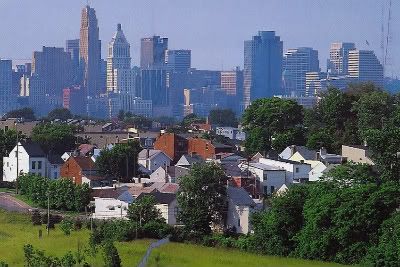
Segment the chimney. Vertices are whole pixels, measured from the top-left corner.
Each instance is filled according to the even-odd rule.
[[[327,153],[327,151],[325,147],[321,147],[320,152],[321,157],[322,155],[326,155]]]
[[[290,146],[291,152],[291,156],[293,156],[296,152],[296,147],[297,146],[294,145]]]

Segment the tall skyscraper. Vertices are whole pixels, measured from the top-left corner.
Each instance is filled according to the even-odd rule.
[[[117,83],[118,81],[123,82],[127,79],[131,79],[129,73],[132,72],[131,67],[130,45],[127,40],[122,30],[121,24],[117,24],[117,30],[110,43],[108,48],[107,69],[107,91],[117,93],[121,91],[129,91],[125,88],[119,88],[123,85]]]
[[[147,38],[141,38],[141,46],[140,65],[142,69],[150,69],[155,67],[157,68],[163,66],[165,63],[165,59],[166,51],[168,48],[168,38],[162,38],[159,36],[155,36]]]
[[[294,94],[300,96],[304,96],[306,93],[306,72],[320,72],[318,56],[318,51],[308,47],[301,47],[294,49],[289,49],[285,54],[283,58],[283,70],[284,84],[285,94],[290,95]]]
[[[343,75],[347,75],[348,73],[348,63],[349,51],[354,50],[355,48],[355,44],[353,43],[339,42],[337,43],[332,43],[330,49],[330,58],[328,62],[328,70],[332,73],[330,74]]]
[[[379,60],[376,56],[374,52],[369,50],[353,50],[349,52],[348,69],[349,77],[353,79],[357,82],[372,82],[377,86],[383,88],[384,80],[383,67]]]
[[[2,116],[7,112],[15,108],[16,98],[16,94],[15,96],[13,95],[12,76],[12,61],[10,60],[4,60],[0,59],[0,116]]]
[[[67,40],[66,43],[66,51],[70,54],[72,65],[72,69],[73,75],[72,73],[73,78],[72,78],[74,84],[78,84],[82,83],[82,75],[80,72],[79,64],[80,62],[80,47],[79,49],[80,44],[80,40],[78,39],[74,39],[72,40]]]
[[[240,103],[243,98],[243,72],[238,66],[235,70],[229,71],[221,71],[221,84],[220,86],[221,90],[225,92],[227,96],[227,101],[228,107],[237,113],[240,113]]]
[[[165,54],[165,65],[166,63],[168,69],[177,72],[188,72],[191,67],[191,50],[167,50]]]
[[[244,108],[250,105],[251,101],[261,98],[267,97],[271,97],[278,94],[282,94],[282,71],[283,43],[274,31],[260,31],[257,36],[253,36],[252,40],[248,40],[244,42]]]
[[[32,72],[42,80],[45,84],[45,93],[51,96],[55,96],[62,97],[62,90],[66,87],[71,85],[72,81],[72,64],[71,59],[69,53],[65,52],[63,48],[51,47],[43,47],[42,51],[35,51],[33,54],[32,68]]]
[[[95,10],[89,6],[86,6],[82,11],[80,34],[80,63],[82,67],[83,71],[83,85],[85,88],[88,96],[92,97],[98,94],[102,88],[99,88],[100,73],[101,45],[99,38],[99,32],[98,23]]]

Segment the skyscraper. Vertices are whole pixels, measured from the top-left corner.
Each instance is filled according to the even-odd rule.
[[[306,72],[320,72],[318,56],[318,51],[308,47],[301,47],[294,49],[288,49],[284,56],[283,61],[284,84],[285,94],[294,94],[300,96],[304,96],[306,93]]]
[[[349,51],[354,50],[355,48],[355,44],[353,43],[339,42],[337,43],[332,43],[330,49],[330,58],[328,62],[328,69],[330,70],[331,74],[342,75],[347,75],[348,73],[348,63]]]
[[[117,30],[110,43],[108,48],[107,69],[107,91],[116,93],[122,91],[128,91],[127,89],[119,88],[117,81],[124,81],[128,78],[131,79],[128,72],[132,72],[131,67],[130,45],[127,40],[122,30],[121,24],[117,24]],[[119,75],[125,77],[116,77]]]
[[[10,60],[1,60],[0,58],[0,116],[5,115],[3,114],[15,108],[16,95],[14,96],[12,92],[13,92],[12,81],[12,61]]]
[[[168,38],[160,38],[160,36],[154,36],[147,38],[141,38],[141,46],[140,65],[142,69],[148,68],[147,69],[156,67],[157,68],[163,66],[165,63],[165,59],[166,51],[168,48]]]
[[[257,36],[253,36],[252,40],[248,40],[244,42],[244,108],[250,105],[251,101],[261,98],[274,96],[274,95],[282,93],[282,63],[283,43],[274,31],[260,31]]]
[[[80,34],[80,64],[82,65],[83,73],[83,85],[86,89],[87,95],[92,97],[98,94],[102,88],[99,88],[98,84],[100,79],[100,74],[101,44],[99,38],[99,32],[98,23],[95,10],[89,6],[86,6],[82,11]]]
[[[42,51],[36,51],[33,53],[32,68],[32,73],[39,77],[45,84],[45,93],[52,96],[62,97],[62,90],[66,87],[71,85],[72,81],[72,64],[71,59],[69,53],[65,52],[63,48],[51,47],[43,47]]]
[[[80,41],[79,39],[74,39],[72,40],[67,40],[66,43],[66,52],[70,54],[72,65],[72,69],[73,75],[72,73],[73,79],[73,84],[77,84],[81,83],[81,76],[79,67],[80,55],[79,51]]]
[[[384,80],[383,67],[379,60],[376,56],[373,51],[367,50],[353,50],[349,52],[348,69],[349,77],[357,82],[372,82],[377,86],[383,88]]]
[[[191,67],[191,50],[167,50],[165,54],[165,65],[166,63],[168,69],[177,72],[188,72]]]

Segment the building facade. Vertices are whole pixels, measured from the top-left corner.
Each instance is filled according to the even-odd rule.
[[[162,38],[159,36],[154,36],[150,37],[141,39],[141,45],[140,66],[142,69],[158,67],[164,66],[165,63],[166,51],[168,48],[168,38]]]
[[[348,69],[349,77],[353,79],[357,82],[370,82],[374,83],[377,87],[383,88],[384,82],[384,78],[383,67],[379,60],[376,56],[374,52],[370,50],[351,50],[349,53]]]
[[[168,69],[172,71],[178,72],[182,72],[184,73],[189,71],[191,67],[191,50],[166,50],[165,55],[165,63]]]
[[[9,111],[15,108],[16,96],[17,95],[13,96],[12,73],[12,61],[10,60],[1,60],[0,58],[0,114],[1,116],[8,112]]]
[[[328,70],[331,74],[336,75],[348,75],[349,53],[350,51],[355,49],[355,45],[354,43],[342,42],[335,42],[337,43],[332,43],[330,49],[330,58],[328,62]]]

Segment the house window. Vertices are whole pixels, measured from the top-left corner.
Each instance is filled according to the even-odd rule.
[[[296,167],[296,173],[299,173],[299,167]]]
[[[275,187],[273,186],[271,186],[270,191],[271,189],[271,194],[275,192]]]
[[[36,161],[32,161],[32,169],[36,169]]]
[[[5,131],[8,131],[9,127],[7,126],[5,126]]]
[[[54,178],[57,178],[57,172],[54,172]]]
[[[9,162],[7,162],[7,167],[9,167]]]
[[[262,193],[267,194],[268,192],[268,186],[264,186],[263,189],[264,192]]]
[[[38,168],[39,170],[42,169],[42,161],[38,161]]]
[[[209,148],[208,144],[206,144],[205,149],[208,150]]]
[[[240,227],[240,217],[237,222],[238,227]]]

